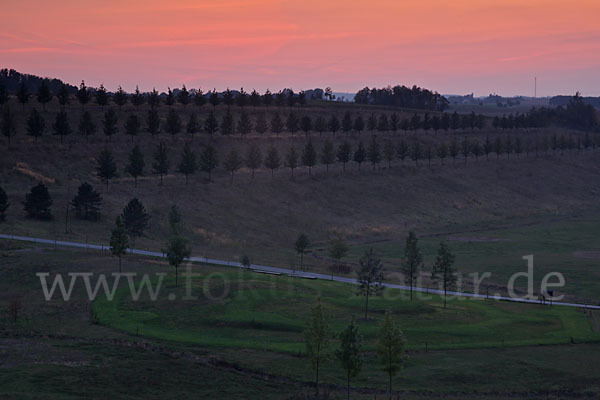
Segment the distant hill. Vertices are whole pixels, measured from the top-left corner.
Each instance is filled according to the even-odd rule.
[[[558,95],[560,96],[555,96],[550,99],[550,105],[557,106],[566,106],[573,97],[574,96]],[[582,97],[583,102],[588,105],[590,105],[600,110],[600,97]]]
[[[21,73],[13,69],[9,69],[5,68],[0,70],[0,86],[4,86],[8,93],[16,93],[22,82],[24,82],[29,92],[36,92],[41,84],[41,82],[45,80],[48,85],[50,90],[54,93],[58,92],[64,82],[58,79],[44,78],[34,75]],[[77,91],[77,87],[66,83],[67,87],[72,94]]]

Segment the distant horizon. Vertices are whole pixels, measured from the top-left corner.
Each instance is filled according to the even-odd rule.
[[[394,0],[318,1],[293,2],[288,0],[233,0],[211,1],[175,0],[167,4],[156,0],[119,2],[111,0],[96,4],[66,0],[51,2],[24,0],[3,6],[3,24],[0,28],[0,54],[4,64],[22,72],[55,77],[77,85],[83,78],[90,86],[121,87],[130,92],[138,85],[144,91],[184,85],[205,90],[245,87],[246,91],[285,88],[331,87],[334,91],[353,93],[366,86],[379,87],[396,84],[415,85],[444,93],[473,93],[479,97],[494,93],[504,96],[534,96],[534,77],[538,78],[537,97],[573,94],[578,91],[584,96],[600,96],[600,26],[597,22],[600,2],[583,0],[574,4],[553,0],[489,0],[484,2],[473,0],[427,0],[416,3],[399,2]]]

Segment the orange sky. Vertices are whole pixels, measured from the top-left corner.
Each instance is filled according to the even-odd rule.
[[[362,87],[392,84],[420,85],[443,93],[518,94],[533,95],[533,77],[538,76],[538,95],[571,94],[578,90],[585,95],[600,95],[600,0],[317,0],[148,0],[138,1],[118,0],[20,0],[1,5],[0,66],[45,76],[57,77],[76,84],[83,79],[93,87],[102,83],[111,90],[121,84],[127,91],[134,88],[166,90],[166,86],[210,89],[239,88],[263,90],[290,87],[296,89],[331,86],[335,91],[354,91]]]

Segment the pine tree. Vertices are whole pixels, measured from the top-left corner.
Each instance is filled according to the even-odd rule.
[[[133,141],[135,136],[137,136],[139,132],[141,124],[136,114],[132,114],[128,116],[128,117],[125,124],[125,133],[131,137],[132,143]]]
[[[78,100],[82,107],[83,108],[89,101],[91,96],[89,90],[85,84],[85,83],[82,79],[82,81],[76,94]]]
[[[41,114],[37,110],[36,108],[33,108],[28,118],[27,123],[27,134],[33,137],[36,143],[38,138],[42,136],[45,130],[45,121]]]
[[[195,132],[196,134],[199,130],[199,124],[196,113],[192,112],[190,115],[186,128],[187,133],[191,135],[193,139]]]
[[[397,154],[398,158],[402,161],[403,165],[405,159],[408,155],[409,149],[409,147],[407,143],[404,139],[401,139],[398,145],[397,150]]]
[[[357,150],[354,152],[353,159],[357,164],[358,162],[359,170],[360,172],[361,164],[366,160],[367,154],[363,144],[361,140],[358,144]]]
[[[415,139],[413,143],[411,154],[411,157],[414,162],[415,160],[415,165],[418,165],[418,160],[422,158],[422,149],[421,145],[419,141]]]
[[[440,160],[442,165],[444,164],[444,161],[448,154],[448,147],[446,143],[444,142],[440,142],[439,146],[438,144],[437,155]]]
[[[293,135],[298,131],[299,125],[299,120],[295,112],[291,111],[288,115],[286,121],[286,129]]]
[[[96,126],[93,120],[90,112],[86,110],[82,113],[80,121],[78,126],[78,130],[80,134],[86,137],[86,141],[88,141],[91,135],[95,134],[96,130]]]
[[[55,121],[53,125],[53,135],[59,135],[61,143],[63,143],[63,138],[71,133],[71,128],[68,119],[67,113],[63,109],[56,114]]]
[[[117,168],[112,154],[109,149],[105,148],[100,154],[96,160],[97,162],[97,166],[96,170],[98,175],[106,185],[107,190],[110,179],[117,177]]]
[[[403,260],[402,258],[401,269],[405,279],[405,283],[409,284],[410,290],[410,296],[411,302],[413,297],[413,290],[417,277],[419,268],[421,268],[423,263],[423,257],[418,246],[418,240],[414,232],[410,231],[406,241]]]
[[[219,95],[218,94],[214,88],[213,91],[210,93],[209,100],[210,103],[213,107],[214,108],[219,105],[220,101]]]
[[[453,159],[453,163],[455,164],[457,156],[458,156],[459,152],[459,147],[456,138],[454,138],[450,141],[449,150],[450,155]]]
[[[223,94],[223,103],[229,107],[234,104],[234,97],[232,92],[228,87],[225,92]]]
[[[205,105],[207,100],[202,90],[200,89],[199,88],[195,95],[193,100],[195,105],[200,108],[204,106]]]
[[[305,115],[301,118],[300,125],[301,129],[305,134],[306,137],[309,137],[309,133],[312,129],[312,120],[309,115]]]
[[[388,118],[386,114],[382,113],[379,118],[377,125],[377,130],[383,132],[388,131],[389,129],[389,122]]]
[[[208,179],[210,183],[211,177],[212,172],[218,165],[218,158],[216,149],[209,143],[204,150],[201,155],[200,162],[200,169],[204,172],[208,172]]]
[[[353,125],[354,130],[358,132],[359,136],[365,127],[365,123],[363,118],[362,115],[358,115],[355,120],[354,123],[354,127]]]
[[[264,162],[266,168],[270,169],[272,173],[272,178],[274,175],[274,170],[278,169],[280,167],[281,163],[280,157],[278,152],[276,148],[275,147],[271,145],[267,151],[267,153]]]
[[[211,137],[212,137],[214,133],[218,132],[219,128],[218,122],[217,121],[213,112],[211,111],[205,122],[204,127],[204,131],[211,135]]]
[[[283,130],[283,122],[279,112],[276,112],[273,116],[272,120],[271,121],[271,131],[277,135],[278,136]]]
[[[328,350],[330,340],[332,336],[329,326],[329,318],[325,313],[320,302],[311,309],[311,317],[304,332],[306,347],[306,353],[311,363],[311,367],[315,370],[315,387],[316,393],[315,398],[319,398],[319,373],[322,363],[329,357]]]
[[[377,124],[377,119],[375,113],[371,113],[368,119],[367,120],[367,130],[370,131],[375,131]]]
[[[23,204],[28,217],[30,218],[42,220],[49,220],[53,219],[50,208],[52,205],[53,201],[46,186],[40,182],[39,184],[31,188],[30,192],[26,194]]]
[[[71,204],[75,211],[76,217],[80,219],[92,221],[97,221],[100,217],[100,207],[102,199],[99,193],[93,189],[93,188],[89,183],[85,182],[78,188],[78,194],[72,199]]]
[[[97,89],[95,93],[96,101],[99,106],[101,106],[101,109],[104,110],[104,105],[105,107],[108,103],[108,95],[106,90],[102,84],[101,84],[99,88]]]
[[[63,83],[57,95],[58,100],[61,107],[62,108],[70,103],[70,97],[69,90],[66,84]]]
[[[254,174],[255,170],[261,166],[262,162],[262,155],[260,149],[256,144],[252,144],[249,148],[245,159],[246,165],[251,170],[252,174],[252,178],[254,178]]]
[[[456,271],[453,267],[455,256],[450,251],[448,247],[445,243],[441,242],[437,257],[432,270],[432,280],[441,281],[444,292],[444,308],[446,308],[446,303],[447,291],[452,289],[455,287],[457,279],[456,275]]]
[[[347,141],[345,141],[339,145],[338,150],[336,156],[339,163],[340,161],[343,165],[343,170],[345,173],[345,168],[347,163],[351,161],[351,156],[352,156],[350,143]]]
[[[156,111],[153,106],[148,112],[146,120],[147,128],[148,132],[153,136],[160,132],[160,117],[157,111]]]
[[[392,400],[392,379],[402,368],[404,359],[403,355],[406,342],[403,333],[394,321],[391,312],[388,310],[378,332],[376,349],[383,371],[387,373],[389,377],[389,399]]]
[[[321,163],[326,165],[326,170],[328,173],[329,167],[329,165],[334,163],[336,155],[333,143],[329,140],[325,140],[322,150],[321,155]]]
[[[262,100],[263,104],[267,107],[271,106],[273,102],[273,96],[269,89],[267,89],[264,94],[263,93]]]
[[[300,266],[301,270],[304,270],[304,266],[303,262],[304,256],[308,251],[308,249],[311,245],[310,241],[307,235],[303,233],[301,233],[296,240],[294,244],[294,248],[297,253],[300,257]]]
[[[466,135],[461,143],[461,152],[464,158],[465,163],[466,165],[467,161],[469,155],[471,151],[471,144]]]
[[[170,108],[166,118],[165,131],[172,136],[173,141],[175,139],[175,135],[179,133],[182,127],[181,124],[181,120],[178,113],[172,108]]]
[[[137,198],[132,198],[123,209],[121,216],[124,226],[127,232],[135,242],[135,238],[143,236],[144,232],[149,226],[150,215],[147,212],[144,206]]]
[[[118,105],[120,110],[121,110],[122,106],[126,104],[128,100],[128,96],[126,92],[123,90],[121,86],[119,86],[117,92],[114,93],[113,97],[114,103]]]
[[[327,122],[323,116],[322,115],[318,115],[314,123],[314,130],[318,132],[319,132],[319,136],[321,136],[323,132],[327,130]]]
[[[239,122],[238,120],[237,130],[240,134],[242,137],[247,134],[249,134],[252,130],[252,123],[250,118],[247,112],[246,111],[242,111],[240,117]]]
[[[261,101],[261,97],[259,93],[255,90],[253,88],[253,91],[251,92],[249,101],[251,106],[252,105],[255,108],[259,106],[260,106]]]
[[[353,126],[353,122],[352,117],[349,111],[346,111],[342,120],[341,127],[342,125],[342,130],[344,133],[348,133],[352,130]]]
[[[169,169],[168,151],[165,143],[161,141],[156,148],[153,157],[154,161],[152,165],[153,169],[153,173],[160,175],[160,185],[164,184],[163,183],[163,176],[167,174]]]
[[[243,160],[236,149],[232,149],[227,155],[223,163],[224,169],[231,174],[231,182],[232,184],[235,172],[241,168],[243,164]]]
[[[160,97],[158,92],[157,92],[155,88],[154,87],[152,91],[148,96],[148,103],[152,109],[153,109],[159,106],[161,101],[160,102]]]
[[[266,117],[264,113],[259,113],[256,118],[255,125],[255,131],[259,134],[263,134],[267,132],[269,128],[268,123],[266,119]]]
[[[383,265],[380,259],[376,255],[372,247],[370,250],[365,251],[364,255],[359,260],[359,267],[357,270],[357,274],[358,288],[357,295],[361,295],[365,296],[365,320],[368,320],[368,305],[369,297],[372,296],[379,295],[383,290],[382,282],[383,278]]]
[[[483,145],[483,151],[486,157],[486,159],[489,159],[489,155],[493,150],[493,145],[491,141],[490,140],[489,135],[488,135]]]
[[[196,171],[198,167],[197,166],[195,153],[193,151],[189,142],[187,142],[184,146],[180,162],[178,168],[179,172],[185,175],[186,179],[186,184],[188,184],[188,179],[189,175],[193,175]]]
[[[243,108],[246,104],[248,99],[248,95],[247,94],[242,87],[235,100],[238,106]]]
[[[375,169],[377,165],[381,162],[381,154],[380,150],[379,145],[376,140],[376,136],[374,135],[373,134],[371,142],[368,149],[367,156],[373,167]]]
[[[225,135],[233,135],[235,132],[235,125],[233,116],[229,108],[228,108],[223,116],[220,128],[222,134]]]
[[[137,187],[137,179],[139,176],[143,176],[144,172],[145,163],[143,154],[140,149],[141,148],[137,145],[132,148],[132,149],[128,156],[128,164],[125,170],[125,172],[134,177],[134,186]]]
[[[144,95],[140,92],[139,88],[136,84],[136,88],[134,92],[131,96],[131,103],[137,108],[144,104],[145,100],[145,99]]]
[[[22,108],[24,111],[25,106],[28,102],[31,95],[28,90],[24,80],[21,80],[21,82],[19,88],[17,92],[17,97],[18,101],[22,104]]]
[[[109,142],[110,142],[113,135],[117,134],[119,129],[118,126],[118,117],[116,113],[113,108],[110,108],[104,113],[104,117],[102,121],[103,131]]]
[[[335,137],[337,133],[340,129],[341,125],[339,120],[335,114],[333,114],[330,118],[328,122],[328,127],[329,131],[331,131],[334,137]]]
[[[335,353],[336,357],[340,363],[341,366],[346,373],[347,383],[347,399],[350,400],[350,379],[357,376],[361,369],[363,362],[363,358],[361,354],[362,344],[362,339],[358,332],[358,327],[355,322],[354,318],[352,318],[350,325],[348,325],[344,331],[339,334],[340,342],[340,347]]]
[[[40,86],[38,90],[37,97],[38,102],[42,104],[43,106],[43,110],[45,111],[46,104],[50,102],[52,100],[53,96],[48,86],[47,81],[46,79],[43,79]]]
[[[395,111],[390,117],[390,128],[394,133],[399,129],[400,125],[400,119],[397,113]]]
[[[122,257],[126,255],[129,244],[129,239],[124,225],[122,221],[120,215],[116,219],[115,228],[111,231],[110,246],[111,253],[119,259],[119,274],[122,270]]]
[[[303,150],[301,159],[303,165],[309,167],[309,175],[311,175],[312,166],[313,167],[316,165],[317,159],[317,154],[311,140],[308,140]]]
[[[286,167],[290,168],[291,172],[292,178],[294,177],[294,169],[297,168],[298,160],[298,154],[294,146],[291,146],[286,154],[285,159],[285,163]]]
[[[396,150],[392,142],[389,139],[385,141],[383,149],[383,155],[384,159],[388,162],[388,168],[391,168],[391,163],[394,159],[396,155]]]
[[[189,240],[181,235],[184,229],[182,222],[182,218],[175,204],[173,205],[170,210],[169,214],[170,236],[164,251],[168,261],[175,269],[176,273],[176,287],[178,284],[178,268],[191,254],[191,249],[189,246]]]
[[[6,193],[2,187],[0,187],[0,222],[4,222],[6,219],[6,212],[9,207],[8,198],[7,194]]]
[[[183,85],[181,90],[179,92],[177,98],[178,102],[184,106],[185,107],[190,103],[191,99],[190,94],[185,85]]]

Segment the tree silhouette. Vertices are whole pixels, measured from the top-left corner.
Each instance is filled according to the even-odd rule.
[[[255,90],[253,88],[253,90],[250,95],[249,101],[251,106],[252,106],[255,108],[261,105],[261,97],[259,93]]]
[[[272,178],[274,175],[274,170],[278,169],[280,167],[281,163],[280,157],[278,152],[276,148],[272,145],[268,148],[267,153],[264,162],[266,168],[270,169],[272,173]]]
[[[211,180],[211,176],[212,172],[218,165],[218,158],[216,150],[210,143],[205,148],[201,155],[200,162],[200,168],[203,172],[207,172],[209,183]]]
[[[231,182],[232,184],[235,172],[241,168],[243,164],[243,160],[239,154],[236,149],[232,149],[227,155],[223,163],[224,169],[231,174]]]
[[[117,92],[114,93],[113,97],[114,103],[118,105],[121,110],[122,106],[126,104],[128,100],[128,96],[126,92],[123,90],[121,86],[119,86]]]
[[[209,100],[210,104],[214,107],[213,108],[219,105],[220,101],[220,99],[218,93],[213,89],[214,90],[210,93]]]
[[[181,90],[179,92],[177,98],[178,102],[184,106],[185,107],[190,103],[191,99],[190,94],[185,85],[183,85]]]
[[[167,94],[166,96],[165,103],[171,108],[175,103],[175,96],[169,86],[168,88]]]
[[[228,108],[225,113],[222,120],[220,128],[223,135],[233,135],[235,132],[235,124],[233,116],[229,108]]]
[[[396,150],[391,140],[386,140],[384,144],[383,151],[383,155],[384,159],[388,162],[388,168],[391,168],[391,163],[394,159],[396,155]]]
[[[453,267],[455,256],[450,251],[445,243],[441,242],[436,259],[432,269],[432,279],[441,282],[444,292],[444,308],[446,308],[446,303],[447,291],[455,287],[457,278],[456,275],[456,271]]]
[[[349,111],[346,111],[342,120],[341,127],[342,125],[342,131],[345,133],[349,133],[353,128],[353,120],[351,115]]]
[[[249,148],[245,159],[246,165],[252,172],[252,178],[254,178],[254,174],[255,170],[261,166],[262,162],[262,155],[260,149],[256,144],[252,144]]]
[[[27,213],[27,217],[40,220],[49,220],[53,219],[50,208],[53,202],[46,186],[41,182],[31,188],[30,192],[26,194],[23,204],[25,212]]]
[[[118,133],[118,117],[116,113],[113,108],[109,108],[104,114],[104,117],[102,121],[103,131],[107,138],[110,143],[112,136]]]
[[[233,94],[230,90],[228,87],[225,92],[223,94],[223,103],[229,107],[234,104],[234,98]]]
[[[339,120],[335,114],[333,114],[330,118],[328,122],[328,127],[329,131],[331,131],[334,137],[335,137],[341,126]]]
[[[50,102],[52,100],[53,96],[47,84],[46,79],[42,80],[42,81],[38,90],[37,97],[38,102],[42,104],[43,108],[44,112],[46,108],[46,104]]]
[[[357,270],[357,274],[358,288],[357,295],[361,295],[365,296],[365,320],[368,320],[368,302],[370,296],[378,295],[383,289],[382,283],[383,277],[383,265],[380,260],[376,255],[372,247],[370,250],[366,251],[363,256],[359,259],[359,267]]]
[[[375,135],[373,135],[367,153],[367,157],[368,159],[371,163],[373,168],[375,169],[377,165],[381,162],[381,153],[380,148]]]
[[[90,92],[84,82],[83,79],[76,94],[76,96],[78,100],[82,107],[83,108],[89,101],[91,96]]]
[[[403,333],[394,321],[391,312],[387,311],[384,319],[380,327],[377,337],[376,351],[382,366],[383,371],[387,373],[389,378],[389,399],[392,400],[392,378],[402,369],[403,363],[403,355],[406,341]]]
[[[0,83],[0,107],[1,107],[10,100],[9,99],[8,93],[4,84]]]
[[[308,247],[312,246],[307,235],[303,233],[301,233],[296,240],[294,244],[294,248],[299,256],[300,256],[300,266],[301,270],[304,270],[304,266],[303,261],[304,256],[308,251]]]
[[[446,143],[444,142],[440,142],[438,146],[437,153],[437,155],[440,160],[442,165],[444,164],[444,161],[448,154],[448,147]]]
[[[36,108],[33,108],[28,118],[27,123],[27,134],[33,137],[36,143],[38,138],[42,136],[45,130],[45,121],[41,114],[37,110]]]
[[[169,262],[175,269],[176,273],[176,287],[178,284],[178,268],[191,254],[191,249],[189,246],[189,240],[182,236],[183,227],[182,224],[182,219],[177,207],[173,205],[170,210],[169,214],[170,232],[170,236],[164,251]]]
[[[139,119],[136,114],[131,114],[127,117],[125,125],[125,133],[131,137],[132,143],[133,141],[135,136],[137,136],[139,132],[141,125]]]
[[[317,159],[317,154],[311,140],[308,140],[303,150],[301,159],[303,165],[309,167],[309,175],[311,175],[312,166],[313,167],[316,165]]]
[[[0,187],[0,222],[4,222],[6,219],[6,212],[9,207],[8,197],[6,193],[2,187]]]
[[[312,120],[309,115],[304,115],[301,119],[300,124],[301,130],[304,132],[306,137],[308,137],[309,133],[312,129]]]
[[[353,125],[354,130],[358,132],[359,136],[362,131],[363,131],[365,127],[365,123],[363,117],[360,115],[358,115],[355,120],[354,123],[354,127]]]
[[[266,119],[266,117],[264,113],[259,113],[256,118],[255,124],[255,128],[254,128],[257,133],[262,135],[263,134],[267,132],[269,128],[268,123]]]
[[[242,87],[239,93],[236,98],[236,102],[239,107],[243,107],[247,104],[248,96],[247,94]]]
[[[56,114],[55,121],[53,125],[53,135],[59,135],[61,143],[63,143],[63,137],[71,133],[71,128],[68,119],[67,113],[63,109]]]
[[[133,198],[127,203],[122,212],[121,217],[125,228],[127,232],[132,238],[134,242],[136,237],[138,238],[143,236],[144,232],[148,227],[150,216],[147,212],[144,206],[137,198]]]
[[[357,164],[358,162],[359,170],[360,172],[361,164],[366,160],[367,156],[366,149],[365,149],[362,141],[361,140],[358,144],[357,150],[354,152],[353,159]]]
[[[336,155],[333,143],[329,140],[325,140],[321,153],[321,163],[326,165],[326,170],[328,173],[329,167],[329,165],[334,163]]]
[[[283,127],[284,125],[281,117],[278,111],[273,116],[273,117],[271,121],[271,131],[277,135],[278,136],[283,131]]]
[[[126,255],[129,244],[129,239],[125,228],[120,216],[116,217],[115,228],[111,231],[110,246],[111,253],[119,259],[119,274],[122,270],[122,257]]]
[[[401,139],[398,145],[397,150],[397,154],[398,158],[402,161],[403,165],[405,159],[408,155],[409,149],[409,147],[407,143],[404,139]]]
[[[336,156],[337,156],[337,160],[343,164],[343,170],[345,173],[345,168],[347,163],[351,161],[351,156],[352,156],[350,143],[347,141],[345,141],[339,145],[338,150]]]
[[[105,148],[100,154],[96,160],[97,162],[97,166],[96,170],[97,174],[105,184],[107,190],[110,179],[117,177],[117,168],[112,153],[109,149]]]
[[[294,169],[297,168],[298,164],[298,154],[294,146],[291,146],[286,154],[285,159],[285,163],[286,167],[290,168],[291,172],[292,178],[294,177]]]
[[[152,136],[157,135],[155,134],[159,133],[160,127],[160,117],[157,111],[152,107],[148,112],[146,120],[147,130]]]
[[[99,88],[96,90],[95,95],[96,101],[99,106],[101,106],[101,109],[104,110],[104,105],[105,107],[108,103],[108,95],[106,90],[104,86],[101,84]]]
[[[28,90],[26,85],[24,81],[21,81],[21,83],[17,92],[17,97],[18,101],[22,104],[22,108],[24,111],[25,104],[27,104],[31,95]]]
[[[82,113],[78,127],[78,130],[81,135],[85,136],[87,142],[89,140],[89,136],[95,134],[96,130],[96,126],[93,120],[90,112],[86,110]]]
[[[335,353],[336,357],[340,363],[341,366],[346,373],[347,381],[347,399],[350,400],[350,379],[357,376],[361,369],[363,362],[363,358],[361,354],[362,344],[362,339],[358,332],[358,328],[353,317],[350,324],[346,328],[344,331],[339,334],[340,342],[340,347]]]
[[[269,89],[267,89],[264,94],[263,93],[262,100],[263,104],[267,107],[271,106],[273,102],[273,96]]]
[[[288,115],[286,121],[286,129],[293,135],[298,131],[299,125],[299,120],[295,112],[291,111]]]
[[[179,133],[182,127],[181,120],[178,113],[172,108],[170,108],[165,122],[166,126],[165,127],[165,131],[172,136],[172,140],[175,140],[175,135]]]
[[[321,136],[323,132],[327,130],[327,122],[323,116],[322,115],[318,115],[314,122],[314,130],[318,132],[319,132],[319,136]]]
[[[240,117],[239,122],[238,120],[237,130],[240,134],[242,137],[247,134],[249,134],[252,130],[252,122],[247,112],[246,111],[242,111]]]
[[[390,129],[395,133],[400,127],[400,119],[397,113],[395,111],[390,117]]]
[[[153,109],[159,106],[160,104],[160,98],[159,93],[155,90],[157,89],[153,88],[152,93],[151,91],[148,97],[148,103],[151,107]]]
[[[199,88],[195,95],[193,100],[195,105],[200,108],[204,106],[206,103],[206,98],[202,90],[200,89]]]
[[[378,119],[377,128],[378,131],[384,132],[389,130],[389,122],[388,118],[386,114],[382,113]]]
[[[371,113],[368,119],[367,120],[367,130],[372,132],[373,130],[374,132],[377,126],[377,119],[375,113]]]
[[[423,257],[418,246],[418,240],[414,232],[410,231],[405,244],[404,256],[401,264],[401,268],[405,281],[410,287],[410,296],[411,302],[413,297],[413,290],[417,277],[419,268],[421,268],[423,263]]]
[[[195,112],[192,112],[186,125],[186,129],[187,133],[194,137],[194,134],[198,132],[200,128],[197,116]]]
[[[72,199],[71,204],[75,211],[76,217],[80,219],[92,221],[97,221],[100,217],[100,207],[102,199],[99,193],[93,189],[93,188],[89,183],[85,182],[78,188],[78,194]]]
[[[219,128],[218,122],[217,121],[213,112],[211,111],[205,122],[204,127],[204,131],[211,135],[211,137],[212,137],[214,133],[218,132]]]
[[[144,172],[145,163],[143,154],[140,149],[141,148],[137,145],[133,147],[128,156],[128,164],[125,170],[125,172],[134,177],[134,186],[137,187],[137,179],[139,176],[143,176]]]
[[[198,167],[197,166],[195,154],[191,148],[190,142],[186,142],[184,146],[180,162],[178,168],[179,172],[185,175],[186,179],[186,184],[188,184],[188,179],[189,175],[193,175],[196,171]]]
[[[169,169],[168,151],[165,143],[161,141],[157,146],[153,155],[154,161],[152,165],[154,173],[160,175],[160,185],[163,185],[163,176],[167,174]]]
[[[139,106],[143,105],[145,101],[145,97],[144,96],[140,91],[138,86],[136,84],[136,88],[134,92],[131,96],[131,103],[137,108],[139,108]]]
[[[58,100],[61,107],[63,108],[70,103],[70,96],[69,91],[67,85],[63,83],[57,95]]]

